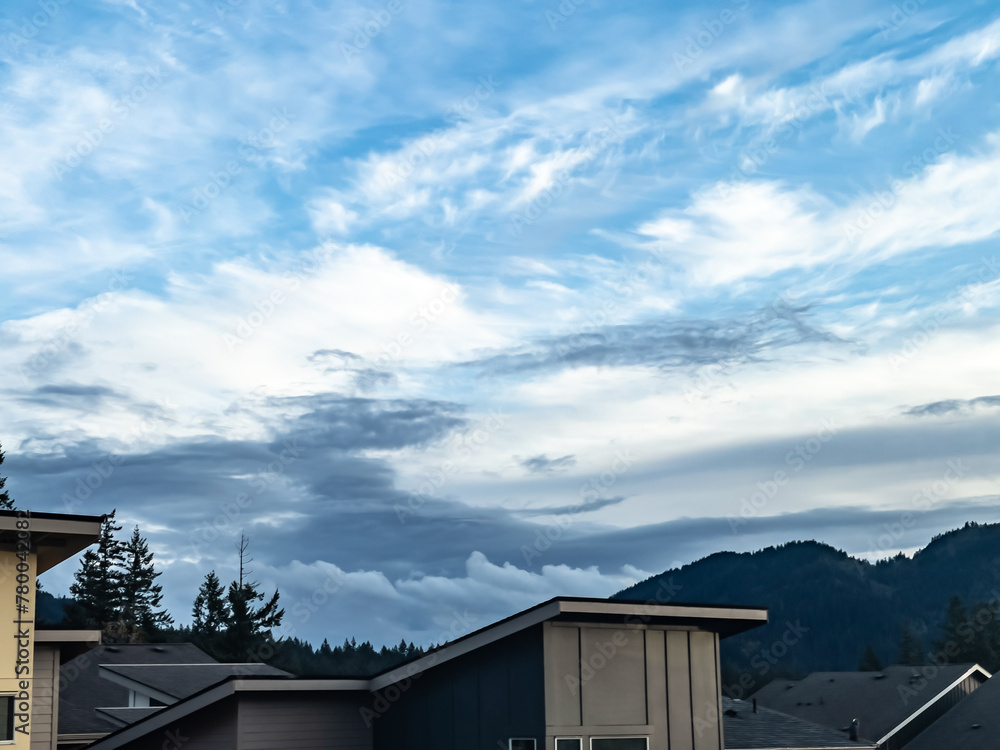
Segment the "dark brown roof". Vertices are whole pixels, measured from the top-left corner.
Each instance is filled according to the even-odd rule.
[[[939,750],[944,747],[953,750],[1000,750],[1000,677],[994,676],[942,716],[907,745],[907,750]]]
[[[815,723],[796,718],[758,705],[757,713],[753,712],[752,703],[723,697],[723,725],[726,750],[762,750],[820,748],[876,748],[876,743],[860,742],[851,742],[846,734]]]
[[[846,728],[855,718],[859,720],[859,736],[872,741],[880,740],[934,699],[946,688],[975,667],[985,680],[989,674],[974,665],[966,664],[929,668],[925,670],[930,679],[923,677],[919,668],[892,665],[881,672],[820,672],[814,673],[782,690],[764,688],[755,695],[759,704],[784,713],[836,729]]]
[[[128,706],[128,689],[101,677],[97,668],[102,664],[155,664],[170,663],[207,664],[216,663],[214,659],[192,644],[186,643],[168,644],[127,644],[112,646],[100,646],[62,665],[60,671],[59,734],[83,734],[115,731],[119,725],[97,714],[96,708],[120,707]]]

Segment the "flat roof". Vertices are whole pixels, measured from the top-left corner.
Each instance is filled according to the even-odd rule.
[[[0,510],[0,550],[15,551],[20,530],[17,526],[19,520],[27,519],[32,551],[36,555],[38,575],[44,572],[81,551],[99,539],[103,517],[40,512],[9,510]]]

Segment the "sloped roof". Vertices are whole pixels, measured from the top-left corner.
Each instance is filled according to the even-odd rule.
[[[1000,748],[1000,677],[994,676],[942,716],[907,745],[907,750],[939,750],[944,747],[953,750],[982,750],[988,748]]]
[[[216,664],[149,664],[101,665],[100,671],[103,677],[128,689],[135,690],[168,704],[188,697],[229,677],[248,677],[253,676],[276,677],[293,677],[290,673],[262,663]]]
[[[780,678],[776,678],[756,692],[751,697],[756,698],[759,704],[771,705],[771,701],[774,701],[778,695],[800,682],[799,680],[795,680]]]
[[[217,663],[212,657],[190,643],[142,644],[101,645],[62,665],[60,672],[61,689],[59,699],[58,730],[60,734],[108,733],[120,726],[94,711],[100,707],[119,707],[128,705],[128,688],[103,678],[99,674],[99,664],[156,664],[168,663],[207,664]]]
[[[891,666],[880,672],[816,672],[782,690],[763,689],[753,696],[758,699],[758,704],[803,719],[837,729],[847,727],[855,717],[859,722],[859,737],[873,741],[879,741],[933,700],[944,690],[970,673],[980,675],[984,681],[990,674],[976,665],[965,664],[928,668],[924,670],[929,679],[917,668],[906,666]]]
[[[855,748],[876,748],[876,743],[850,741],[846,733],[769,709],[759,705],[757,712],[753,713],[752,702],[722,698],[725,750],[802,750],[816,748],[832,749]]]
[[[108,707],[95,709],[100,715],[108,717],[114,722],[116,727],[129,725],[163,709],[163,706],[153,706],[149,707]]]

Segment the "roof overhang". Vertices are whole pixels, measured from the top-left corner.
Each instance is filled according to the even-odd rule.
[[[101,630],[47,630],[43,629],[34,631],[34,640],[36,644],[47,644],[59,646],[60,663],[62,664],[100,645],[101,641]]]
[[[596,623],[619,626],[625,629],[657,627],[714,632],[724,638],[766,624],[768,609],[760,607],[742,607],[718,605],[669,603],[639,601],[574,598],[555,598],[433,650],[421,657],[371,678],[371,690],[378,690],[413,676],[433,667],[543,622]]]
[[[27,519],[30,536],[31,550],[37,557],[36,574],[40,574],[78,553],[99,539],[102,520],[101,516],[93,516],[2,510],[0,514],[0,550],[15,551],[20,532],[24,530],[17,527],[17,521]]]

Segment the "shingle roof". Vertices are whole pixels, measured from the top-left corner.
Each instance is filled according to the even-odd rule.
[[[953,750],[995,750],[1000,747],[1000,677],[994,676],[942,716],[907,745],[907,750],[939,750],[944,747]]]
[[[847,727],[855,717],[859,722],[859,736],[872,741],[878,741],[925,705],[975,665],[948,665],[926,671],[930,679],[922,677],[918,667],[892,666],[880,672],[816,672],[782,690],[760,691],[755,696],[759,704],[778,711],[836,729]]]
[[[77,734],[111,732],[120,726],[94,711],[99,707],[128,706],[128,689],[99,676],[98,665],[105,664],[177,663],[215,663],[214,659],[192,644],[186,643],[168,644],[125,644],[113,646],[100,646],[62,665],[60,672],[59,732],[63,734]]]
[[[162,710],[163,706],[155,706],[151,707],[108,707],[95,709],[100,714],[108,717],[114,722],[116,727],[128,725],[146,717],[158,711]]]
[[[180,700],[188,697],[231,676],[250,676],[291,677],[291,673],[263,664],[258,663],[238,664],[150,664],[128,665],[101,665],[112,682],[117,676],[131,683],[149,687],[154,691],[174,700]]]
[[[722,697],[725,750],[761,750],[821,748],[875,748],[875,743],[851,742],[845,733],[766,708],[758,705],[757,713],[753,712],[752,703]]]

